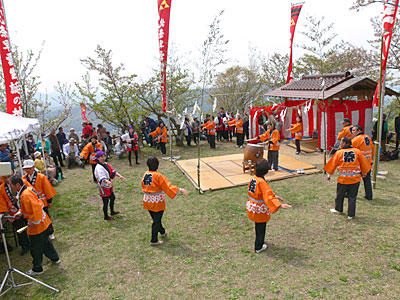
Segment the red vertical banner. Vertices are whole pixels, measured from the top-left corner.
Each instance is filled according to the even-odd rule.
[[[292,5],[291,10],[291,16],[290,35],[290,54],[288,72],[286,83],[288,83],[293,79],[292,70],[293,66],[292,63],[293,41],[295,30],[297,23],[302,7],[304,3],[300,3],[302,4],[298,4]]]
[[[88,121],[86,115],[86,111],[87,111],[86,107],[84,103],[81,103],[80,105],[81,109],[82,119],[85,123],[86,122]]]
[[[7,104],[7,113],[12,114],[18,116],[22,116],[22,109],[20,95],[20,86],[18,81],[17,74],[14,64],[12,56],[10,43],[8,31],[5,17],[4,8],[2,5],[2,1],[0,1],[0,46],[1,58],[3,70]]]
[[[386,72],[386,68],[390,45],[393,32],[393,28],[395,23],[397,11],[399,3],[399,0],[386,0],[384,6],[383,21],[382,36],[383,40],[382,49],[381,74],[381,77],[376,88],[373,103],[374,106],[378,106],[378,102],[380,86],[380,82],[384,83]]]
[[[166,95],[166,77],[167,59],[168,49],[169,27],[170,16],[171,2],[173,0],[158,0],[159,22],[158,21],[159,29],[158,33],[159,43],[159,47],[161,67],[161,89],[163,101],[163,110],[165,113],[167,104]]]

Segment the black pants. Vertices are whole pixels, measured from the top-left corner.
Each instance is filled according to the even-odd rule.
[[[371,169],[367,174],[365,178],[363,178],[365,193],[365,197],[367,200],[371,200],[373,199],[373,195],[371,179]]]
[[[300,140],[296,139],[295,142],[296,148],[296,152],[300,153],[301,151],[300,144]]]
[[[64,167],[63,161],[61,156],[61,152],[59,151],[57,152],[53,152],[51,153],[51,157],[52,157],[56,166],[59,166]]]
[[[255,231],[256,235],[255,242],[255,250],[260,250],[262,247],[264,243],[265,238],[266,226],[266,222],[262,223],[255,223]]]
[[[163,234],[165,234],[165,230],[163,226],[162,225],[162,221],[161,221],[164,211],[163,211],[156,212],[148,210],[151,216],[153,221],[152,226],[152,233],[151,242],[154,243],[158,241],[158,233]]]
[[[131,163],[131,153],[132,153],[132,151],[135,153],[135,160],[136,160],[136,164],[138,164],[138,151],[136,150],[136,151],[133,151],[133,150],[132,151],[128,151],[128,160],[129,160],[129,165],[131,166],[133,164]]]
[[[198,144],[199,137],[199,133],[193,133],[193,139],[196,145],[197,144]]]
[[[225,141],[228,141],[229,140],[229,136],[227,135],[229,135],[228,130],[224,130],[223,133],[223,137]]]
[[[33,266],[32,271],[39,272],[43,271],[42,264],[43,254],[52,261],[55,262],[59,260],[59,257],[49,237],[54,231],[51,223],[48,228],[43,232],[39,234],[35,235],[29,235],[31,246],[31,254],[33,258]]]
[[[27,231],[24,231],[20,234],[18,234],[18,240],[19,244],[23,250],[29,250],[30,248],[30,244],[29,239],[27,233]],[[19,218],[21,219],[18,219],[13,222],[13,226],[15,227],[15,230],[22,228],[27,225],[27,220],[23,218]]]
[[[95,176],[95,172],[96,164],[91,164],[92,170],[93,179],[96,183],[97,181],[97,180]]]
[[[48,210],[48,206],[44,206],[46,207],[43,207],[43,212],[44,210],[46,214],[50,217],[49,211]]]
[[[348,215],[349,217],[353,217],[355,216],[356,208],[356,200],[360,183],[359,181],[358,183],[352,184],[345,184],[337,183],[337,193],[335,203],[335,209],[340,212],[343,212],[343,204],[345,196],[348,197]]]
[[[268,153],[268,160],[270,168],[271,169],[272,169],[272,165],[274,170],[278,170],[279,152],[278,150],[269,150]]]
[[[214,149],[216,148],[215,141],[215,135],[209,135],[209,138],[210,148]]]
[[[246,139],[249,139],[249,131],[247,126],[247,130],[245,129],[244,131]]]
[[[233,134],[233,130],[229,130],[228,133],[229,137],[229,141],[232,141]]]
[[[110,196],[106,197],[102,197],[103,203],[103,207],[104,219],[106,219],[109,217],[108,212],[108,203],[110,207],[111,216],[112,215],[115,213],[114,208],[115,196],[113,192],[112,192]]]
[[[164,156],[166,153],[166,145],[165,147],[166,143],[162,142],[160,142],[160,146],[161,152]]]
[[[396,150],[400,149],[399,148],[400,134],[400,132],[396,132]]]
[[[191,146],[191,135],[190,134],[186,136],[185,137],[186,141],[188,146]]]
[[[244,137],[243,133],[237,133],[236,137],[237,139],[237,146],[242,146],[244,141]]]

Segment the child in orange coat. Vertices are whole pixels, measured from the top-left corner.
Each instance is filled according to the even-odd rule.
[[[295,136],[296,151],[296,155],[299,155],[301,151],[300,145],[300,141],[302,140],[303,133],[303,129],[302,118],[299,114],[296,118],[296,124],[292,124],[292,127],[289,129]]]
[[[162,244],[163,240],[158,240],[158,234],[159,232],[163,238],[167,235],[161,221],[164,212],[166,207],[165,199],[167,194],[172,200],[179,192],[185,195],[189,194],[186,190],[170,184],[170,183],[166,177],[157,171],[159,164],[157,157],[149,157],[146,163],[149,169],[144,175],[141,182],[142,186],[142,191],[144,192],[143,205],[144,209],[148,210],[153,220],[152,229],[151,245],[154,246]]]
[[[255,222],[255,230],[256,234],[255,243],[255,253],[259,253],[267,249],[267,246],[264,241],[265,237],[266,224],[270,219],[272,214],[276,213],[280,207],[285,208],[290,208],[292,205],[281,203],[284,199],[274,194],[274,193],[266,181],[264,177],[268,172],[269,168],[268,160],[262,159],[256,162],[256,175],[251,180],[248,185],[248,192],[249,198],[246,205],[248,218],[254,222]]]

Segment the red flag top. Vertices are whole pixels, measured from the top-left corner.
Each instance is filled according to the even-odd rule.
[[[382,38],[383,36],[382,55],[382,59],[381,63],[382,67],[381,77],[376,88],[373,103],[374,106],[378,106],[379,99],[379,94],[380,86],[381,82],[384,83],[386,71],[386,68],[390,45],[394,26],[396,18],[397,11],[399,3],[399,0],[385,0],[383,19],[383,31]]]
[[[299,4],[291,7],[291,16],[290,35],[290,56],[289,61],[288,74],[286,83],[288,83],[293,79],[292,72],[292,67],[293,69],[292,62],[292,55],[293,41],[295,30],[297,23],[303,4]]]
[[[84,122],[87,122],[88,120],[86,116],[86,109],[87,111],[85,104],[83,103],[80,104],[81,109],[82,119]]]
[[[159,45],[161,68],[161,89],[163,101],[163,111],[166,112],[166,77],[167,57],[168,49],[169,27],[170,14],[171,2],[173,0],[158,0],[159,20]]]
[[[6,92],[7,106],[7,113],[12,114],[18,116],[22,116],[22,109],[20,95],[20,86],[18,81],[17,74],[14,64],[12,56],[10,42],[6,23],[5,18],[4,9],[2,6],[2,0],[0,3],[0,48],[2,64],[4,75],[5,88]]]

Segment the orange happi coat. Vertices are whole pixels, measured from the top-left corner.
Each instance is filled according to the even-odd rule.
[[[339,133],[337,137],[337,140],[341,140],[344,137],[349,137],[351,140],[352,136],[352,135],[350,131],[352,127],[352,125],[348,125],[344,127]]]
[[[89,157],[89,163],[92,164],[97,164],[96,155],[97,150],[103,150],[100,142],[97,142],[96,147],[95,149],[90,141],[85,147],[84,147],[80,154],[80,157],[82,157],[86,159]]]
[[[216,123],[212,120],[208,122],[207,123],[206,128],[208,132],[209,135],[214,135],[215,137],[216,131]]]
[[[12,194],[11,187],[3,181],[3,182],[0,186],[0,213],[2,213],[9,212],[11,216],[15,215],[19,210],[13,203],[14,198]]]
[[[160,127],[157,127],[155,131],[151,132],[150,134],[153,138],[157,137],[159,142],[166,143],[168,142],[167,133],[167,129],[164,125],[162,131]]]
[[[160,173],[156,171],[147,171],[144,175],[141,182],[142,186],[142,190],[144,193],[143,204],[143,208],[152,211],[156,212],[165,210],[166,206],[165,195],[168,195],[172,200],[179,191],[178,187],[170,184],[170,183],[166,177]]]
[[[338,150],[334,155],[328,162],[323,169],[328,173],[332,175],[337,167],[339,175],[338,178],[338,183],[345,184],[351,184],[358,183],[361,179],[361,173],[367,174],[371,169],[371,165],[369,161],[362,155],[361,151],[355,148],[347,148]]]
[[[41,233],[45,231],[51,223],[50,219],[43,209],[44,208],[43,201],[40,200],[37,193],[33,188],[29,187],[23,186],[21,190],[18,194],[21,210],[24,216],[24,218],[28,220],[28,235],[36,235]]]
[[[259,139],[263,142],[267,140],[273,141],[271,142],[274,144],[270,144],[268,147],[268,150],[274,150],[278,151],[280,148],[280,142],[279,144],[280,138],[280,134],[278,130],[276,129],[275,128],[270,136],[270,129],[263,134],[259,136]]]
[[[295,135],[295,139],[297,140],[301,140],[303,136],[303,125],[300,121],[299,123],[293,124],[292,123],[292,127],[289,130]]]
[[[236,132],[239,133],[243,133],[243,120],[241,118],[237,118],[231,121],[228,121],[228,125],[231,126],[236,126]]]
[[[281,205],[280,201],[276,199],[274,192],[272,190],[264,178],[260,177],[254,176],[251,180],[248,185],[248,192],[249,198],[246,205],[247,209],[247,214],[249,219],[257,223],[262,223],[267,222],[271,219],[271,214],[277,212]]]
[[[373,143],[371,139],[368,135],[364,134],[359,134],[352,139],[352,144],[353,148],[358,148],[368,161],[372,164],[373,162],[374,157],[375,153],[375,148]]]
[[[49,206],[48,205],[48,200],[52,199],[56,194],[56,192],[54,188],[49,181],[45,175],[36,171],[35,171],[31,180],[28,175],[29,174],[25,174],[23,177],[24,183],[27,185],[25,182],[28,182],[34,189],[38,194],[39,198],[43,201],[45,207]]]

